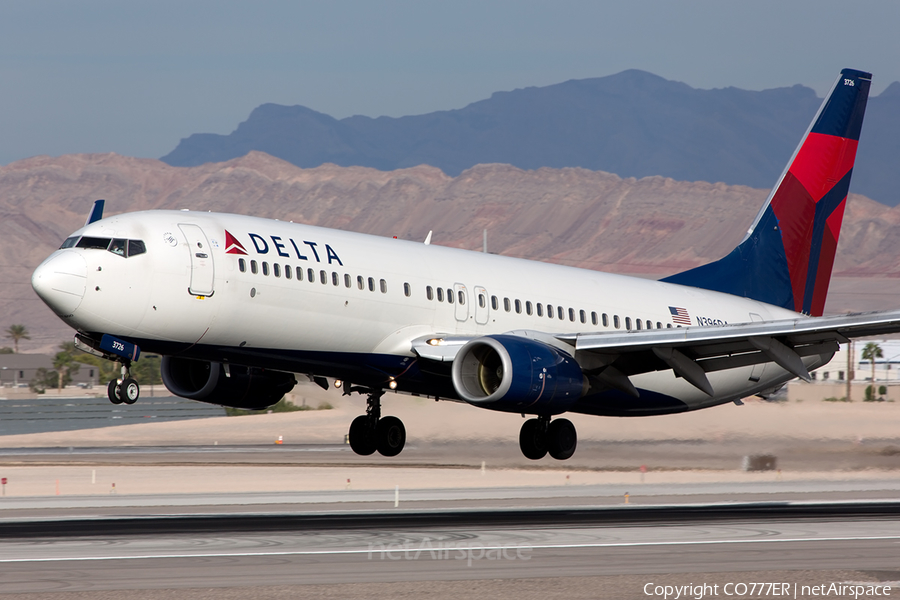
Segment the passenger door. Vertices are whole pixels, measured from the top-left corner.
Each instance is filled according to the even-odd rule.
[[[191,270],[191,278],[188,293],[198,296],[212,296],[214,292],[214,263],[210,245],[204,232],[197,224],[178,224],[185,236],[190,254]]]

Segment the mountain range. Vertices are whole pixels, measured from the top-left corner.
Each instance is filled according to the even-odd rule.
[[[172,166],[193,166],[230,160],[257,150],[304,168],[327,164],[369,167],[386,171],[430,164],[453,178],[477,164],[504,163],[525,170],[574,167],[638,178],[658,175],[681,181],[707,181],[769,189],[775,182],[821,102],[812,89],[800,85],[759,91],[730,88],[702,90],[635,69],[606,77],[567,81],[555,85],[500,92],[463,108],[397,118],[356,116],[340,119],[304,107],[265,104],[253,110],[248,119],[227,135],[200,133],[189,136],[161,160]],[[900,82],[894,82],[879,95],[870,97],[852,183],[852,190],[891,207],[900,203]]]
[[[721,257],[736,245],[766,198],[767,190],[702,182],[682,182],[658,176],[637,179],[578,168],[524,170],[501,164],[478,165],[452,178],[435,167],[423,166],[391,171],[328,165],[305,170],[264,153],[252,152],[238,159],[188,168],[172,167],[154,159],[138,159],[111,154],[40,156],[0,166],[0,314],[5,320],[0,327],[22,322],[30,329],[32,340],[23,342],[23,351],[50,350],[73,333],[43,305],[30,288],[31,273],[69,234],[82,226],[95,198],[106,198],[106,214],[152,209],[183,209],[240,213],[420,241],[433,229],[433,243],[481,251],[483,230],[488,229],[488,247],[491,252],[607,271],[662,277]],[[835,265],[836,276],[850,282],[829,292],[828,312],[896,307],[900,281],[900,207],[892,209],[861,196],[850,194]]]

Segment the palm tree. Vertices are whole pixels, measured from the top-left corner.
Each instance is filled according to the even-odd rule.
[[[875,359],[884,357],[881,347],[876,342],[868,342],[864,347],[862,353],[862,359],[870,361],[872,375],[871,380],[874,385],[875,379]]]
[[[60,352],[56,353],[53,364],[58,374],[58,392],[61,394],[63,388],[71,380],[71,375],[77,372],[80,366],[76,361],[75,356],[75,347],[74,342],[65,342],[60,345]]]
[[[19,324],[13,324],[6,331],[6,337],[12,339],[14,342],[14,352],[18,354],[18,343],[20,339],[31,340],[30,336],[25,325]]]

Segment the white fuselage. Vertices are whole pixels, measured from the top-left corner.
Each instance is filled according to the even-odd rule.
[[[172,343],[188,354],[190,347],[258,349],[270,355],[283,351],[330,354],[413,356],[411,340],[429,335],[475,336],[525,330],[555,334],[675,327],[689,318],[691,327],[799,317],[795,312],[744,298],[655,281],[438,246],[239,215],[177,211],[149,211],[109,217],[88,225],[72,235],[142,241],[147,251],[128,257],[93,248],[64,248],[51,255],[34,274],[34,287],[62,319],[78,331],[109,334],[146,343]],[[712,399],[667,370],[634,377],[635,386],[672,395],[697,408],[748,395],[780,384],[793,376],[771,363],[709,374],[717,393]],[[829,357],[804,358],[807,367],[816,367]],[[41,285],[62,293],[43,295]],[[672,307],[685,311],[673,316]]]

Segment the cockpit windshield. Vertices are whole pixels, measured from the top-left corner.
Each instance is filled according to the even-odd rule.
[[[66,239],[60,247],[60,249],[73,248],[73,247],[85,249],[98,249],[107,250],[112,253],[124,257],[130,257],[145,253],[146,249],[145,243],[141,240],[134,240],[118,238],[105,238],[85,236],[74,236]]]

